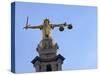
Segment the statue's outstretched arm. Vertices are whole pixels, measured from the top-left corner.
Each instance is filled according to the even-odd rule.
[[[29,19],[27,15],[26,26],[25,25],[24,29],[42,29],[44,27],[42,25],[36,26],[30,26],[32,25],[28,24],[28,21]]]
[[[38,26],[33,26],[27,25],[23,28],[28,29],[42,29],[42,25]]]
[[[68,29],[72,29],[73,25],[72,27],[72,24],[67,24],[66,22],[62,24],[52,24],[52,28],[58,27],[62,28],[67,27]]]
[[[53,27],[63,27],[68,26],[66,23],[66,22],[62,24],[52,24]]]

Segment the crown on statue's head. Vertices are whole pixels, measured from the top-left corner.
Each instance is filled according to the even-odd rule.
[[[48,21],[48,24],[50,22],[49,19],[45,18],[47,19],[44,19],[44,22]]]

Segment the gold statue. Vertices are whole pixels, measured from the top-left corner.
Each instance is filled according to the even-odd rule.
[[[44,19],[44,23],[43,24],[38,26],[34,26],[28,25],[28,16],[27,19],[26,26],[23,28],[28,29],[38,29],[42,30],[43,39],[50,39],[51,37],[51,30],[55,28],[56,27],[60,27],[59,30],[62,31],[63,31],[65,26],[66,27],[69,29],[72,29],[72,25],[70,24],[66,24],[66,22],[63,24],[50,24],[50,23],[49,19],[45,18],[47,19]]]

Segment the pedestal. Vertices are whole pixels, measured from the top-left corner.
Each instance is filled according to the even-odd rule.
[[[65,58],[61,55],[59,53],[57,56],[57,51],[59,47],[58,47],[57,43],[54,44],[52,40],[53,39],[44,39],[41,41],[40,42],[37,47],[37,51],[39,54],[39,56],[36,56],[32,61],[32,63],[36,70],[36,72],[40,72],[53,71],[57,71],[62,70],[62,65]]]

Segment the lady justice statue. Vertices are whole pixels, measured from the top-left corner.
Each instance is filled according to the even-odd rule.
[[[51,33],[51,29],[52,31],[55,27],[59,27],[59,30],[62,31],[63,31],[65,26],[66,27],[69,29],[72,29],[72,25],[71,24],[67,24],[66,22],[62,24],[50,24],[49,18],[48,20],[47,18],[45,19],[44,20],[43,24],[38,26],[34,26],[28,25],[28,16],[27,19],[26,26],[23,28],[28,29],[38,29],[42,30],[42,37],[43,35],[42,39],[51,39],[52,40]],[[42,48],[45,47],[43,43],[41,43],[41,46]],[[54,43],[52,42],[51,47],[55,46],[54,45]]]

